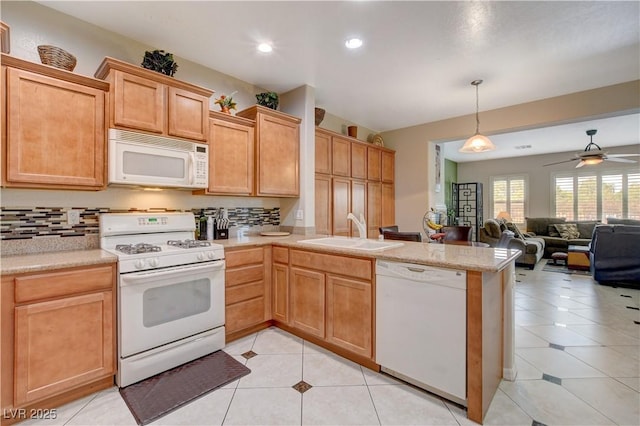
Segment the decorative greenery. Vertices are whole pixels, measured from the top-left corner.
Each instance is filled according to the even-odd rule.
[[[166,53],[162,50],[154,50],[153,52],[147,51],[146,52],[141,66],[148,69],[173,77],[178,67],[177,63],[173,59],[173,55],[170,53]]]
[[[234,109],[236,109],[236,102],[234,102],[232,96],[238,91],[234,91],[234,92],[229,95],[230,96],[222,95],[217,99],[216,99],[214,103],[220,105],[221,109],[228,108],[229,110]]]
[[[265,106],[272,109],[276,110],[278,106],[279,102],[278,94],[274,92],[266,92],[260,93],[255,95],[257,100],[258,105]]]

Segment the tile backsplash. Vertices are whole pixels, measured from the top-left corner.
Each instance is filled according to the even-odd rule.
[[[143,210],[134,208],[126,210],[121,209],[82,207],[73,207],[72,210],[78,210],[80,214],[80,224],[70,226],[67,222],[67,211],[72,208],[48,207],[23,208],[19,207],[0,207],[0,240],[24,240],[39,237],[81,237],[99,234],[99,214],[109,212],[119,213],[123,212],[146,211],[177,211],[163,208]],[[230,227],[247,228],[263,226],[280,226],[280,208],[248,207],[232,207],[225,209],[230,222]],[[207,207],[187,210],[192,212],[198,217],[203,211],[207,215],[217,215],[219,207]]]

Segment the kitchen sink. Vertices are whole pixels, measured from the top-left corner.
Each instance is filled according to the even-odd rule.
[[[355,238],[341,237],[328,237],[323,238],[304,240],[298,241],[301,243],[330,247],[369,251],[381,250],[391,248],[399,247],[405,245],[401,242],[395,242]]]

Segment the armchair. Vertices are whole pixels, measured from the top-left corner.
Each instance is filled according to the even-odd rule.
[[[590,246],[590,268],[594,279],[601,284],[629,284],[640,288],[640,244],[640,226],[617,224],[615,225],[599,225],[595,227]]]
[[[512,232],[502,229],[500,224],[495,219],[489,219],[485,221],[484,226],[479,229],[479,241],[487,243],[492,247],[499,247],[511,249],[516,249],[521,251],[521,255],[516,260],[516,265],[529,267],[529,269],[533,269],[537,263],[542,257],[544,253],[545,241],[539,238],[524,236],[524,239],[518,238],[508,238],[508,235],[503,237],[503,232]]]

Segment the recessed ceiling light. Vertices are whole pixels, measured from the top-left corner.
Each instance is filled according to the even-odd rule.
[[[352,39],[348,39],[345,43],[345,46],[350,49],[354,49],[358,48],[362,46],[363,42],[361,39],[357,38],[350,38]]]
[[[270,53],[273,49],[270,43],[260,43],[257,47],[257,49],[261,52],[266,53]]]

